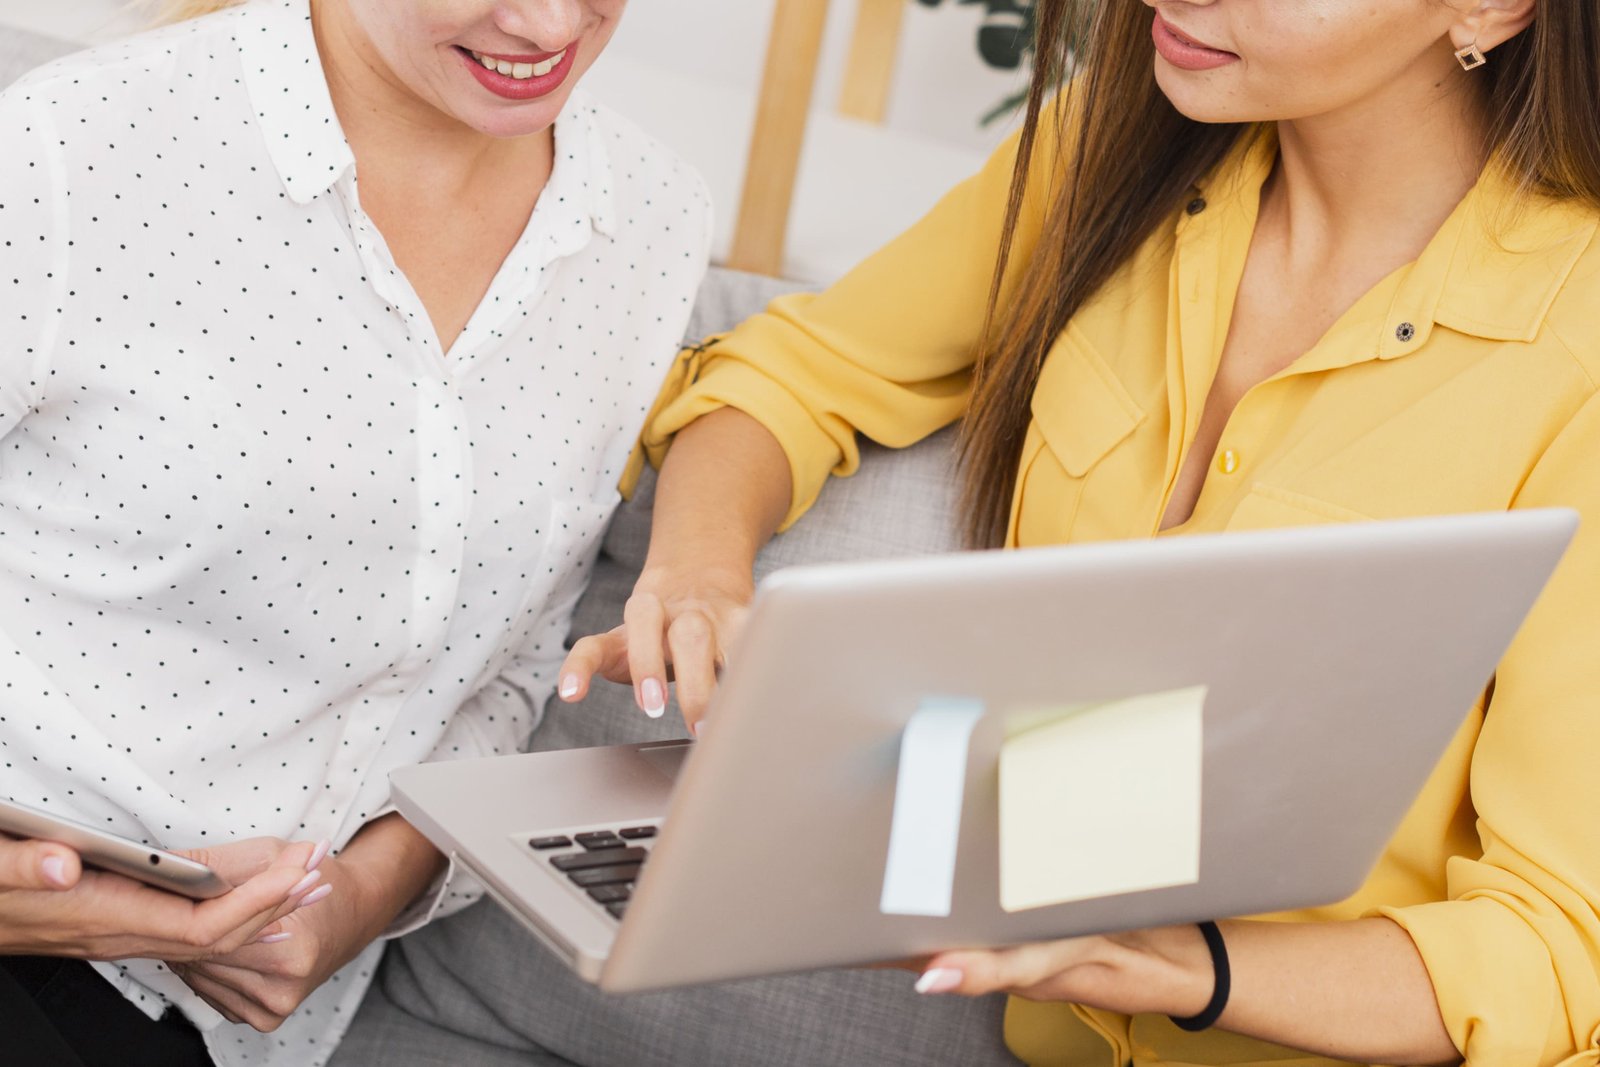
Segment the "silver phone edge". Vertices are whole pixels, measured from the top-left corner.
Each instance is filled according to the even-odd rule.
[[[18,839],[57,842],[75,850],[86,866],[120,875],[161,890],[196,900],[212,899],[225,894],[233,888],[210,867],[157,846],[148,845],[62,817],[12,802],[0,802],[0,833]],[[148,861],[152,856],[173,860],[165,869]]]

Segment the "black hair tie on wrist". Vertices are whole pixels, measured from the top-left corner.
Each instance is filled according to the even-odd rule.
[[[1198,924],[1211,955],[1214,971],[1214,990],[1208,1005],[1198,1014],[1182,1018],[1168,1016],[1174,1024],[1184,1031],[1199,1032],[1210,1028],[1218,1021],[1226,1007],[1231,990],[1231,973],[1226,947],[1220,931],[1215,922],[1207,921]]]

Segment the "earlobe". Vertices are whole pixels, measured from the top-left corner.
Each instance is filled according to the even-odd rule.
[[[1475,6],[1461,17],[1449,32],[1458,59],[1466,70],[1483,65],[1487,53],[1526,30],[1536,18],[1539,0],[1477,0]],[[1473,61],[1471,54],[1475,50],[1479,58]]]

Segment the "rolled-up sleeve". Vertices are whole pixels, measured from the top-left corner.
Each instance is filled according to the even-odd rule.
[[[1595,757],[1600,751],[1600,438],[1600,397],[1594,397],[1562,431],[1534,468],[1517,499],[1517,507],[1565,506],[1579,510],[1583,522],[1574,542],[1502,662],[1472,763],[1471,790],[1482,848],[1481,857],[1455,857],[1448,865],[1448,901],[1382,911],[1412,936],[1430,973],[1447,1029],[1469,1064],[1481,1067],[1600,1064],[1600,805],[1594,797]]]
[[[643,442],[652,462],[659,465],[675,433],[699,417],[727,405],[757,418],[778,440],[792,465],[793,497],[785,528],[810,506],[830,473],[849,475],[858,467],[857,432],[889,447],[907,446],[961,416],[968,398],[971,370],[983,329],[1020,135],[1015,135],[993,154],[982,170],[947,194],[926,216],[823,293],[784,296],[730,332],[682,354],[646,427]],[[1059,143],[1048,111],[1033,156],[1035,161],[1001,300],[1037,243],[1052,165],[1043,156]]]

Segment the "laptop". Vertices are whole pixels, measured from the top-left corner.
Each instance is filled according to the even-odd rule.
[[[914,957],[954,947],[988,946],[1325,905],[1357,890],[1485,685],[1576,530],[1577,514],[1560,509],[1337,525],[792,568],[769,577],[757,591],[738,650],[713,701],[705,740],[596,748],[428,764],[392,774],[398,809],[579,975],[609,991],[628,992]],[[1009,709],[1119,698],[1204,685],[1198,881],[1010,912],[999,903],[997,762]],[[902,733],[927,697],[978,699],[986,710],[970,733],[948,915],[886,914],[881,910]],[[1095,810],[1062,810],[1060,820],[1096,819]]]

